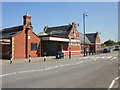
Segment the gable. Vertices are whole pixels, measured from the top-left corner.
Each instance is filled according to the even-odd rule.
[[[100,43],[100,38],[98,34],[96,37],[96,43]]]
[[[34,38],[35,38],[39,40],[40,40],[39,36],[37,36],[33,31],[32,33]]]
[[[71,30],[69,34],[69,38],[80,40],[80,36],[78,30],[76,29],[76,25],[73,25]]]
[[[97,34],[98,33],[89,33],[91,34],[86,34],[87,39],[88,38],[91,43],[95,43],[96,38]]]
[[[84,34],[80,33],[79,32],[80,38],[80,40],[83,45],[84,42]],[[89,40],[85,34],[85,44],[92,44]]]

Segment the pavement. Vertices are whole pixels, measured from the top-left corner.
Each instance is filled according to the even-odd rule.
[[[70,59],[69,60],[67,56],[65,59],[57,60],[53,57],[45,62],[41,59],[41,62],[43,63],[38,63],[40,62],[39,60],[34,62],[35,61],[28,63],[26,60],[26,63],[20,63],[7,64],[2,66],[2,75],[0,75],[1,78],[2,76],[2,87],[5,88],[109,88],[109,90],[111,90],[111,88],[118,88],[118,82],[117,82],[119,78],[118,77],[118,53],[116,52],[112,52],[114,53],[109,53],[96,55],[86,56],[88,57],[78,56],[73,57]],[[94,89],[92,90],[96,90],[98,89]]]
[[[31,63],[44,62],[44,57],[38,57],[34,58],[31,58],[31,62],[29,62],[29,59],[14,59],[12,62],[12,64],[24,64]],[[10,60],[6,59],[2,59],[1,61],[0,59],[0,63],[3,65],[7,65],[10,64]],[[45,62],[53,61],[57,60],[55,56],[48,56],[50,57],[46,57],[46,61]],[[79,55],[74,55],[70,58],[74,58],[83,57],[83,54]],[[58,60],[60,60],[65,60],[69,59],[69,56],[65,56],[64,58]]]

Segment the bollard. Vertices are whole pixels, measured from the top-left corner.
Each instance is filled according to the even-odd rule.
[[[47,54],[45,52],[44,54],[44,61],[46,61],[46,58]]]
[[[10,64],[12,64],[12,58],[10,58]]]
[[[46,56],[44,56],[44,61],[46,61]]]
[[[86,57],[88,54],[87,49],[86,51]]]
[[[29,54],[29,62],[31,62],[31,56]]]
[[[31,58],[29,58],[29,62],[31,62]]]
[[[60,59],[60,55],[58,53],[58,61]]]

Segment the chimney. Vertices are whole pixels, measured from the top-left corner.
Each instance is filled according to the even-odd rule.
[[[74,22],[72,22],[72,27],[76,27],[76,23]]]
[[[46,31],[48,27],[49,26],[45,26],[44,28],[44,32],[46,32]]]
[[[24,22],[23,20],[23,25],[27,25],[26,26],[30,25],[31,27],[31,16],[28,15],[28,12],[25,13],[27,14],[23,16]]]

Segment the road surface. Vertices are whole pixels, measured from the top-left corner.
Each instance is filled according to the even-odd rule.
[[[41,62],[24,64],[4,65],[2,67],[2,75],[0,75],[0,78],[2,78],[2,88],[110,88],[118,88],[118,81],[119,77],[118,72],[118,52],[111,52],[113,53],[108,53],[96,55],[93,55],[85,57],[74,58],[67,60],[63,59],[59,60],[48,61],[40,63]],[[115,80],[113,79],[118,78]]]

